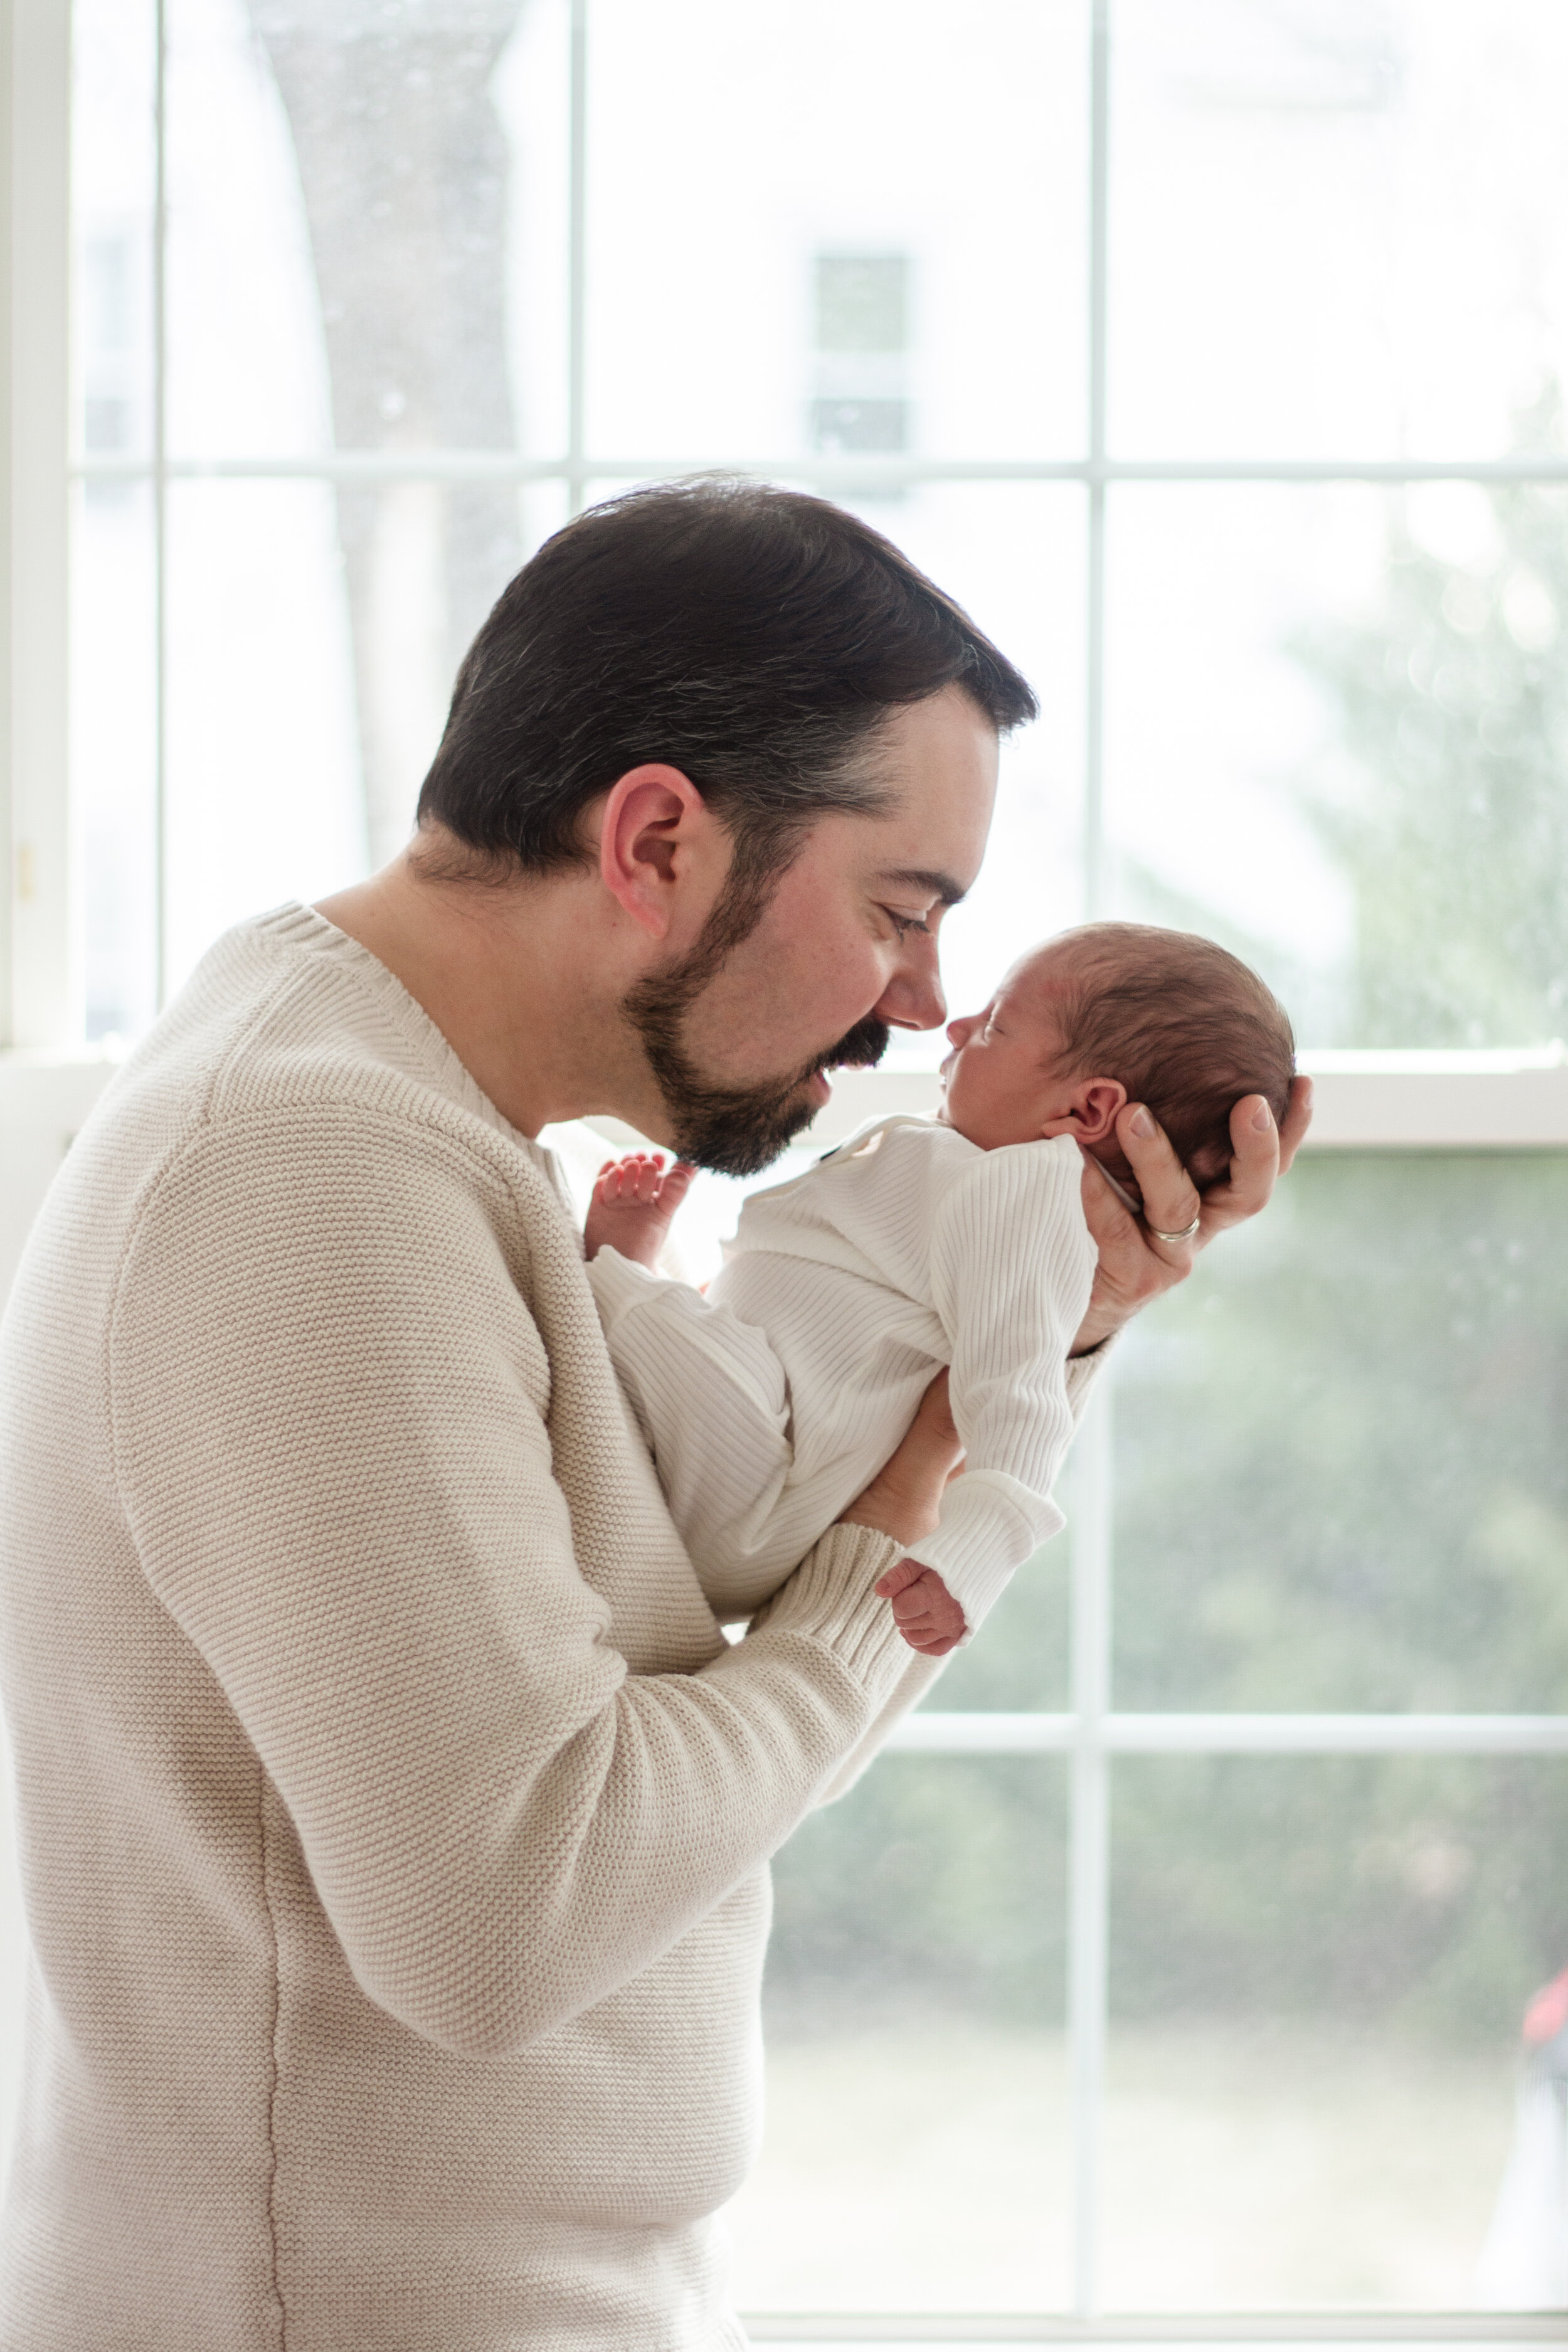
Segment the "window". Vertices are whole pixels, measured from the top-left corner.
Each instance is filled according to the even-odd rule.
[[[1565,1962],[1562,1236],[1568,1197],[1568,797],[1563,789],[1568,18],[1545,0],[499,0],[374,13],[353,0],[75,0],[72,375],[49,261],[63,228],[64,0],[16,0],[16,567],[35,591],[12,614],[13,1035],[58,1049],[138,1033],[216,930],[259,904],[338,887],[402,839],[460,649],[503,579],[568,512],[634,478],[738,464],[863,504],[1032,674],[1044,716],[1008,749],[992,854],[944,954],[954,1003],[977,1003],[1015,949],[1092,910],[1198,926],[1246,953],[1287,997],[1323,1081],[1317,1143],[1275,1210],[1128,1339],[1076,1450],[1070,1523],[850,1800],[807,1823],[779,1864],[770,2146],[734,2220],[757,2340],[1015,2340],[1137,2312],[1142,2331],[1286,2332],[1416,2332],[1436,2310],[1480,2339],[1561,2328],[1479,2309],[1481,2252],[1508,2144],[1520,2011]],[[930,1040],[841,1087],[821,1133],[930,1094]],[[63,793],[66,631],[52,425],[70,415],[69,792]]]
[[[910,446],[910,402],[905,390],[906,355],[909,348],[910,269],[906,256],[819,255],[816,264],[816,340],[818,392],[812,407],[811,446],[817,450],[897,453]]]

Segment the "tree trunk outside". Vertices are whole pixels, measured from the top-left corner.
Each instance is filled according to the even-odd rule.
[[[252,17],[271,64],[293,133],[323,318],[336,439],[339,450],[512,449],[516,445],[504,331],[508,144],[488,92],[490,75],[521,11],[518,0],[251,0]],[[403,482],[339,488],[338,510],[350,602],[369,852],[376,866],[406,839],[419,781],[434,750],[457,661],[522,553],[516,490],[510,485]]]

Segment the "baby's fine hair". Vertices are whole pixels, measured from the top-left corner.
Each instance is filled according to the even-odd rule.
[[[1238,958],[1202,935],[1140,924],[1105,920],[1059,936],[1075,946],[1074,972],[1055,1004],[1068,1066],[1075,1075],[1114,1076],[1152,1110],[1200,1187],[1220,1181],[1231,1162],[1229,1114],[1237,1101],[1252,1093],[1266,1097],[1278,1124],[1284,1119],[1295,1067],[1295,1042],[1289,1019],[1262,980]]]

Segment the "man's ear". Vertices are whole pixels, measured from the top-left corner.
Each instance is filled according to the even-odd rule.
[[[1064,1105],[1042,1126],[1042,1134],[1046,1139],[1071,1133],[1081,1145],[1091,1146],[1114,1137],[1116,1118],[1130,1098],[1125,1086],[1119,1081],[1104,1078],[1089,1078],[1075,1082]]]
[[[602,812],[599,833],[599,870],[605,888],[635,922],[656,938],[666,937],[670,922],[676,885],[689,876],[693,843],[714,824],[700,792],[681,772],[662,763],[647,763],[625,773],[609,792]]]

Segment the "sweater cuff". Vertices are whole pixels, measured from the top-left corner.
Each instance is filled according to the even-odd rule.
[[[1065,1368],[1067,1393],[1075,1422],[1080,1419],[1095,1380],[1117,1344],[1121,1333],[1113,1333],[1092,1350],[1079,1357],[1068,1357]]]
[[[874,1591],[878,1579],[907,1553],[907,1547],[877,1529],[839,1523],[831,1527],[752,1622],[752,1630],[805,1634],[827,1647],[866,1688],[874,1706],[880,1706],[910,1655],[893,1617],[890,1603]]]
[[[909,1556],[935,1570],[964,1612],[967,1643],[1019,1567],[1065,1526],[1065,1517],[1052,1497],[1037,1495],[1005,1473],[982,1470],[967,1473],[948,1488],[938,1528],[909,1548]]]
[[[584,1271],[606,1334],[623,1316],[663,1290],[674,1286],[665,1278],[626,1258],[606,1244],[586,1263]]]

